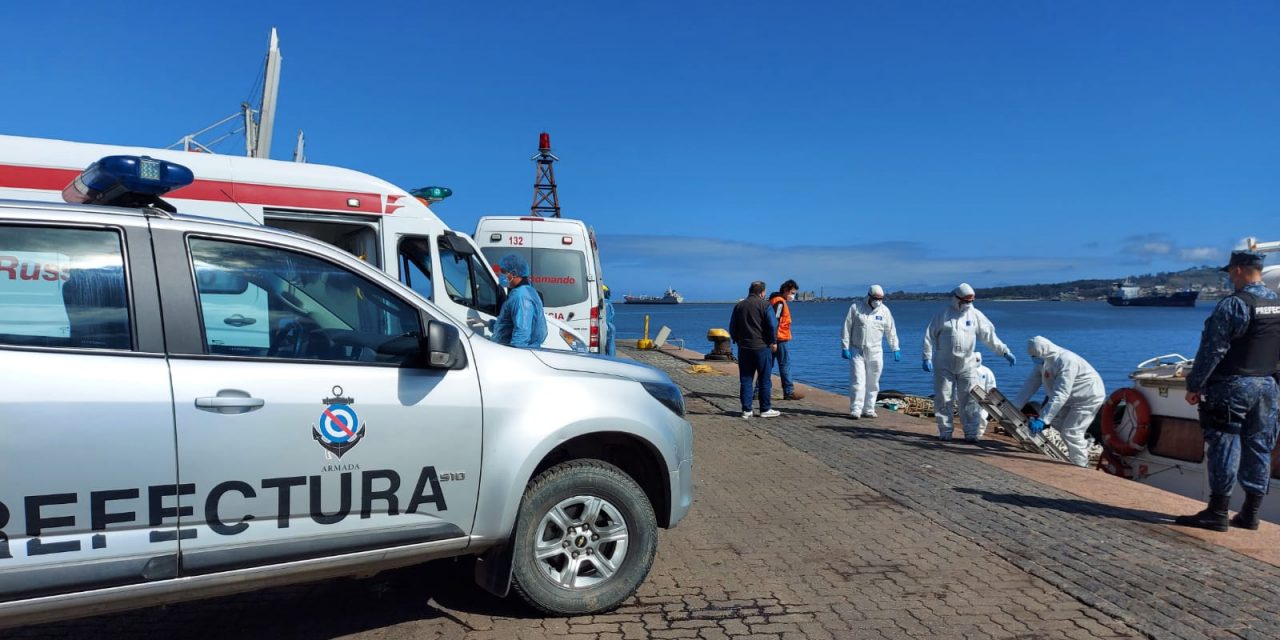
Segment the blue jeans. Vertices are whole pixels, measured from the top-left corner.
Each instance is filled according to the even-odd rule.
[[[1200,421],[1208,448],[1206,464],[1212,494],[1230,496],[1237,481],[1249,493],[1265,495],[1269,489],[1271,454],[1277,440],[1277,385],[1271,377],[1254,377],[1234,376],[1220,381],[1211,381],[1204,390],[1205,397],[1199,405]]]
[[[794,390],[794,385],[791,373],[791,364],[789,356],[789,341],[779,341],[777,344],[777,349],[773,356],[778,366],[779,375],[781,380],[784,395],[791,395]]]
[[[754,350],[738,347],[738,362],[740,382],[740,394],[743,413],[752,411],[753,397],[753,391],[760,397],[760,409],[762,413],[771,410],[771,401],[772,383],[771,379],[772,367],[772,354],[769,347]]]

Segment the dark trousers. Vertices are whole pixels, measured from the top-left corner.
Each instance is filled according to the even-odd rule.
[[[1271,377],[1234,376],[1220,381],[1211,380],[1204,390],[1204,397],[1199,406],[1199,415],[1208,449],[1206,462],[1211,492],[1216,495],[1230,496],[1237,481],[1248,493],[1265,495],[1269,489],[1271,454],[1277,440],[1277,385]]]
[[[780,378],[784,395],[791,395],[794,390],[794,385],[791,373],[791,362],[789,356],[789,341],[779,341],[777,344],[777,349],[774,355],[774,360],[777,364]]]
[[[753,398],[753,391],[759,396],[760,408],[761,412],[769,411],[771,406],[772,383],[771,379],[772,365],[772,353],[768,346],[760,349],[747,349],[739,346],[738,353],[738,362],[740,382],[740,394],[743,412],[748,412],[752,410]]]

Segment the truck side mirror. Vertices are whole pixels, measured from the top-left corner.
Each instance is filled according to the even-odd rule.
[[[426,335],[419,340],[422,363],[429,368],[458,370],[466,368],[468,361],[459,331],[454,325],[436,320],[429,320],[427,327]]]
[[[457,255],[466,256],[475,256],[477,252],[473,244],[465,238],[454,232],[450,231],[446,231],[443,236],[450,249]]]

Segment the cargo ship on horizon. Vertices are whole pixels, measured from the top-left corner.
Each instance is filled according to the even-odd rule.
[[[641,295],[637,296],[633,295],[624,295],[624,303],[629,304],[679,304],[684,302],[684,297],[673,288],[668,288],[661,297],[657,296]]]
[[[1138,286],[1128,283],[1113,283],[1111,292],[1106,299],[1109,304],[1115,306],[1158,307],[1194,307],[1199,295],[1199,291],[1189,290],[1170,292],[1164,292],[1162,287],[1156,287],[1153,291],[1145,292]]]

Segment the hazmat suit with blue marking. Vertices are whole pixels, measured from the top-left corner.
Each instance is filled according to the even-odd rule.
[[[1012,365],[1016,360],[1009,349],[997,336],[993,325],[985,315],[973,307],[974,291],[966,282],[953,289],[953,298],[949,305],[935,315],[925,333],[922,352],[924,369],[934,374],[934,407],[940,440],[950,440],[954,429],[952,421],[954,413],[960,413],[965,441],[976,442],[979,437],[980,405],[969,395],[969,390],[977,384],[977,366],[974,356],[977,342],[981,341],[997,354],[1005,357]]]

